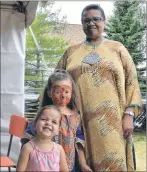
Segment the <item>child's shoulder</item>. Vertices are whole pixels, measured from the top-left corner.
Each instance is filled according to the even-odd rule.
[[[77,118],[81,117],[80,116],[80,115],[79,111],[75,110],[74,111],[73,109],[71,114],[75,116]]]
[[[58,148],[62,147],[61,146],[61,145],[55,142],[53,142],[54,146]]]
[[[31,141],[29,141],[29,142],[23,145],[22,150],[23,151],[32,152],[33,151],[33,147],[31,143]]]
[[[81,116],[79,112],[75,112],[75,115],[77,120],[81,120]]]
[[[54,147],[58,149],[60,152],[62,148],[63,150],[63,147],[59,144],[55,142],[52,143],[54,143]]]
[[[74,110],[72,113],[73,116],[76,121],[76,123],[79,123],[81,121],[81,117],[79,112]]]

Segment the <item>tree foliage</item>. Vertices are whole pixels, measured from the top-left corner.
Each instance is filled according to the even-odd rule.
[[[60,9],[55,11],[56,12],[52,12],[52,8],[54,4],[53,2],[48,2],[45,7],[42,7],[42,5],[40,2],[36,17],[31,27],[34,34],[35,35],[35,39],[34,41],[30,28],[27,29],[26,50],[25,71],[25,86],[36,87],[36,88],[41,87],[48,76],[50,71],[54,68],[59,59],[62,55],[68,43],[63,40],[62,34],[65,28],[67,23],[66,21],[66,17],[64,15],[61,19],[60,16]],[[39,48],[36,47],[35,40],[38,42]]]
[[[146,22],[145,18],[146,14],[145,5],[146,5],[145,1],[128,0],[120,1],[119,2],[118,0],[114,2],[114,9],[113,14],[108,20],[106,31],[108,38],[116,41],[120,41],[128,50],[132,57],[135,64],[137,68],[139,77],[140,85],[145,86],[145,81],[146,79],[144,75],[145,73],[145,67],[141,68],[137,67],[144,62],[145,62],[146,58],[145,50],[146,48],[145,40]]]

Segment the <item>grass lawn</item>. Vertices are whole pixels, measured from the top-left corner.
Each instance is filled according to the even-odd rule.
[[[146,133],[144,132],[134,132],[133,136],[134,136],[135,151],[136,155],[136,164],[137,168],[136,171],[146,171]]]

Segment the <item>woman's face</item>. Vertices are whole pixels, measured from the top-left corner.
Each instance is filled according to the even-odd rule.
[[[105,22],[105,21],[102,16],[101,13],[101,11],[95,9],[91,9],[91,10],[86,11],[83,16],[82,21],[83,29],[88,39],[89,38],[93,40],[97,40],[96,39],[101,37],[104,30]]]

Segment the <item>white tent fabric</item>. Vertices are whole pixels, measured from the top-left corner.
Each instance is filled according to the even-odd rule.
[[[30,2],[26,1],[23,1],[24,6],[26,6],[25,21],[27,22],[25,23],[26,27],[30,26],[35,18],[36,14],[36,11],[38,6],[38,2],[36,1],[28,1]]]
[[[9,138],[8,130],[9,126],[9,122],[11,114],[17,114],[23,116],[24,114],[24,74],[25,54],[25,50],[26,32],[25,27],[30,25],[34,20],[38,3],[37,1],[32,2],[28,1],[23,3],[26,4],[27,2],[26,14],[15,11],[11,9],[6,9],[1,7],[1,93],[1,148],[1,156],[7,154]],[[20,149],[20,140],[15,138],[13,141],[10,157],[16,162],[18,158],[18,156]],[[4,1],[0,3],[7,4],[15,4],[15,0],[10,2]]]

